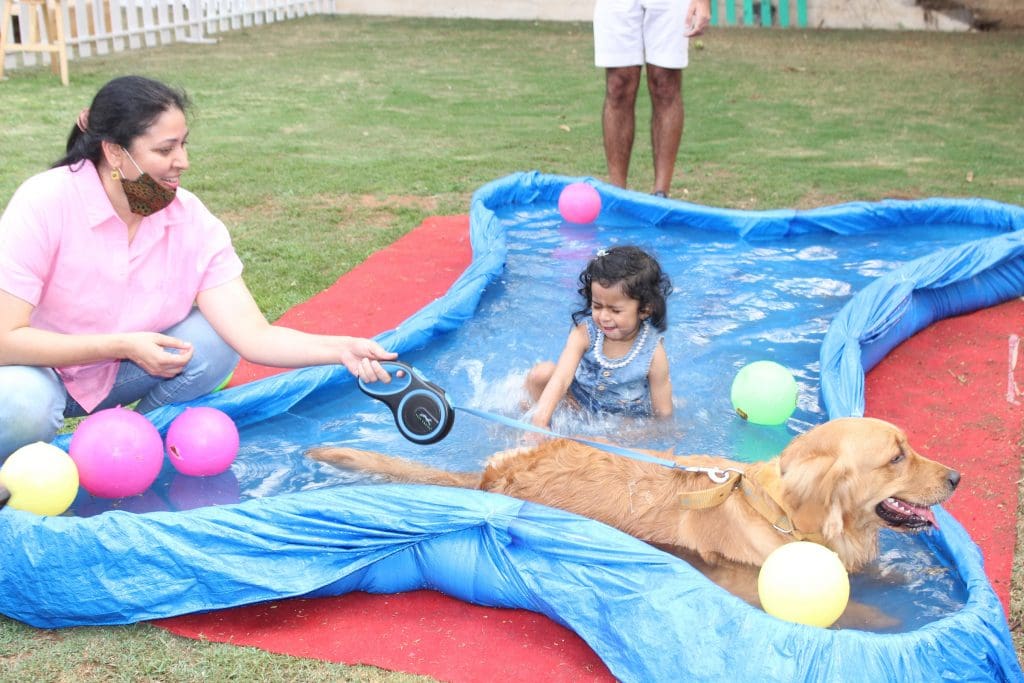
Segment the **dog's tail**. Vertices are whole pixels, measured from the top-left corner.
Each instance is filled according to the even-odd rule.
[[[344,447],[317,447],[306,452],[309,457],[343,468],[377,474],[396,482],[430,484],[444,486],[476,489],[480,487],[482,476],[478,473],[464,473],[452,472],[431,467],[412,461],[379,453]]]

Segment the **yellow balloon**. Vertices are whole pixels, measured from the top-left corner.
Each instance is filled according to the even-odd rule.
[[[770,554],[762,566],[758,578],[758,591],[763,609],[771,615],[787,621],[826,628],[832,625],[844,611],[849,600],[850,586],[848,573],[836,553],[823,545],[804,541],[785,544]]]
[[[78,493],[79,479],[77,468],[70,456],[58,447],[42,442],[37,442],[22,447],[10,455],[0,469],[0,482],[11,494],[8,506],[41,515],[60,515],[68,509]]]

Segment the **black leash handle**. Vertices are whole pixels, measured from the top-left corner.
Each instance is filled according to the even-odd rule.
[[[406,439],[421,445],[432,444],[446,437],[454,423],[454,411],[443,389],[427,380],[416,370],[409,365],[398,361],[382,361],[381,365],[393,377],[390,383],[378,382],[366,383],[360,378],[359,387],[365,394],[386,404],[393,414],[399,431]]]

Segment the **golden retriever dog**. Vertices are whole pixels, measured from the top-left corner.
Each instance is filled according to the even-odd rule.
[[[756,605],[756,572],[770,553],[781,545],[798,540],[816,541],[835,551],[849,572],[861,570],[879,555],[879,530],[913,531],[935,525],[935,518],[929,508],[948,499],[960,481],[959,473],[919,454],[911,447],[904,432],[888,422],[872,418],[841,418],[824,423],[793,439],[777,458],[762,462],[744,463],[707,455],[680,456],[643,451],[667,462],[663,464],[625,457],[565,438],[494,454],[479,473],[453,473],[382,454],[341,447],[311,448],[310,457],[344,468],[378,474],[392,481],[482,489],[566,510],[615,527],[649,543],[683,556],[713,580]],[[861,613],[840,626],[880,620]],[[708,471],[719,475],[715,482]]]

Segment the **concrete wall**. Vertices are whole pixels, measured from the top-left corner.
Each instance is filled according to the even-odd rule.
[[[858,29],[915,30],[965,31],[971,28],[971,14],[970,10],[953,8],[939,12],[922,8],[916,0],[808,0],[808,25],[813,28]]]
[[[431,17],[571,21],[591,21],[594,0],[429,0],[335,0],[336,14],[353,14]],[[918,0],[807,0],[808,25],[812,28],[860,28],[957,31],[970,29],[971,13],[967,10],[946,10],[941,12],[923,9],[918,6]],[[737,3],[737,17],[743,17],[743,0],[731,0]],[[720,16],[724,16],[725,0],[712,0],[719,3]],[[795,0],[791,2],[791,15],[795,18]],[[987,0],[991,2],[1011,2],[1024,0]],[[772,0],[776,5],[780,0]]]
[[[594,0],[335,0],[336,14],[351,14],[446,18],[516,19],[523,20],[588,21],[592,19]]]

